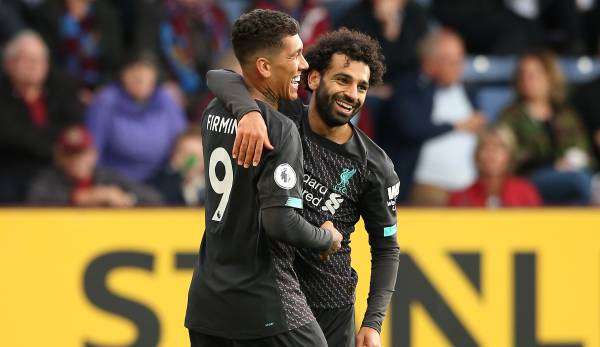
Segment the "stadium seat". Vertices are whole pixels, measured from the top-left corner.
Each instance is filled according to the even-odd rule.
[[[585,57],[579,57],[561,58],[560,61],[561,67],[569,83],[584,83],[600,75],[600,61],[597,59],[593,59],[583,56]]]
[[[465,82],[471,83],[506,82],[510,81],[517,61],[515,57],[511,56],[504,57],[498,56],[489,56],[479,55],[467,57],[467,60],[463,77]]]
[[[506,83],[511,81],[518,59],[516,56],[492,56],[479,55],[467,57],[467,61],[464,73],[464,81],[470,83]],[[581,83],[586,82],[600,75],[600,59],[582,56],[580,57],[561,57],[559,61],[566,78],[569,83]]]
[[[482,112],[484,112],[487,118],[488,122],[492,123],[496,121],[500,113],[514,98],[514,92],[510,86],[485,86],[487,87],[482,87],[478,90],[476,98]]]

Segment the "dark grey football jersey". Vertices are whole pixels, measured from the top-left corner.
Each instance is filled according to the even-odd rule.
[[[276,150],[268,152],[258,167],[246,169],[235,164],[231,156],[237,122],[216,98],[209,105],[204,113],[202,124],[207,185],[206,210],[206,228],[200,248],[198,260],[189,291],[185,327],[202,333],[236,339],[247,339],[273,335],[299,327],[315,320],[302,292],[293,265],[295,247],[267,238],[260,224],[261,209],[279,206],[302,208],[302,154],[300,137],[296,127],[292,121],[260,101],[259,106],[268,128],[269,136]]]
[[[329,261],[322,263],[317,252],[307,249],[300,250],[294,265],[300,279],[301,285],[311,307],[325,309],[343,307],[354,303],[355,290],[358,279],[356,272],[351,266],[351,256],[350,236],[361,216],[364,221],[371,240],[384,239],[396,236],[396,199],[399,189],[399,181],[390,158],[365,134],[358,128],[353,127],[353,135],[349,142],[339,145],[313,132],[308,123],[306,107],[302,107],[302,116],[291,116],[298,124],[301,135],[304,156],[303,193],[304,206],[303,215],[312,225],[320,225],[329,219],[343,235],[342,249],[331,256]],[[283,109],[286,115],[298,114],[298,110]]]

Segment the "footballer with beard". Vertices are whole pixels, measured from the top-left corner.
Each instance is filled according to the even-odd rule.
[[[343,235],[342,248],[324,261],[316,251],[308,249],[298,250],[294,266],[307,300],[331,347],[381,346],[381,327],[395,287],[399,257],[399,250],[396,238],[396,199],[399,188],[399,181],[390,158],[365,134],[349,122],[363,107],[369,86],[380,84],[385,68],[379,44],[372,37],[343,28],[325,35],[305,53],[310,68],[303,72],[302,84],[312,92],[308,108],[298,101],[282,103],[279,110],[295,121],[299,129],[302,141],[304,174],[303,215],[312,225],[319,225],[330,219]],[[361,216],[364,220],[372,255],[372,267],[367,310],[357,334],[354,325],[354,308],[357,273],[351,266],[350,236]],[[225,70],[216,70],[207,74],[208,86],[236,117],[243,117],[249,110],[260,111],[245,87],[241,75]],[[246,140],[242,147],[247,147]]]

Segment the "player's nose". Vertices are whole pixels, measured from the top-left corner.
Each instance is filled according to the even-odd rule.
[[[299,70],[303,71],[308,69],[309,65],[305,58],[303,54],[300,54],[300,59]]]
[[[344,95],[345,93],[346,98],[351,99],[352,99],[353,104],[358,98],[358,90],[357,86],[351,86],[346,89]]]

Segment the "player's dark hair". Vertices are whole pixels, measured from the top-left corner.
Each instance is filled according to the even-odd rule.
[[[261,9],[255,9],[243,15],[236,20],[233,26],[232,33],[232,42],[235,55],[241,65],[248,63],[250,58],[259,51],[276,48],[281,48],[285,37],[295,35],[299,33],[299,26],[298,22],[287,14],[277,11]]]
[[[370,70],[370,76],[369,85],[374,86],[382,83],[382,77],[385,72],[384,57],[379,43],[371,37],[363,33],[345,28],[341,28],[324,35],[312,46],[306,51],[305,58],[309,64],[309,68],[303,72],[302,81],[305,88],[309,89],[307,81],[307,76],[314,70],[322,74],[329,68],[333,55],[337,53],[345,55],[352,61],[362,62],[369,66]]]

